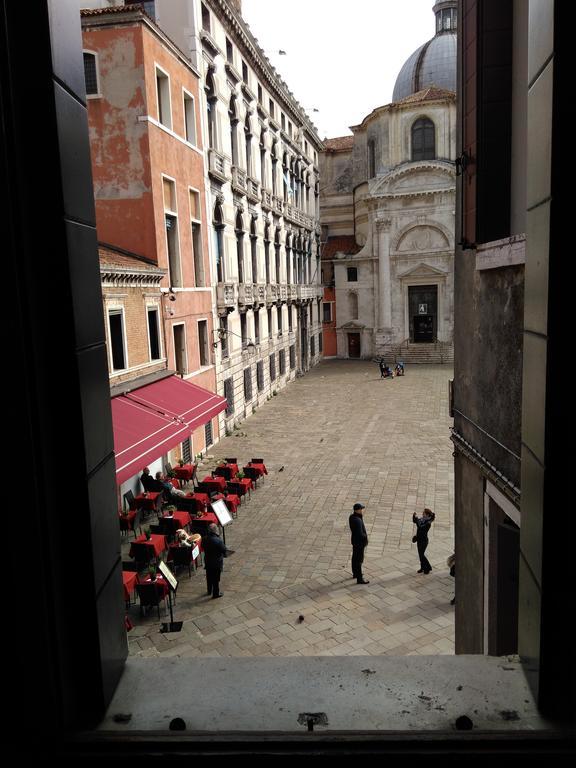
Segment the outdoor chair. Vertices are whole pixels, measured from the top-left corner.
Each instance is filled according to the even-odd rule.
[[[192,559],[193,547],[185,546],[181,546],[179,547],[172,547],[169,551],[169,561],[171,564],[175,573],[177,568],[182,567],[187,567],[191,578],[192,573],[192,565],[193,561]]]
[[[264,462],[263,458],[252,458],[251,461],[252,464],[264,464]]]
[[[133,492],[129,490],[125,493],[124,493],[123,497],[127,505],[128,510],[130,510],[134,509],[135,505],[135,498]]]
[[[157,607],[158,617],[160,620],[160,602],[164,599],[162,587],[160,585],[150,582],[151,583],[140,584],[136,584],[136,590],[139,595],[141,614],[144,614],[144,609],[150,607]]]
[[[155,558],[155,556],[153,548],[142,542],[136,542],[132,544],[131,549],[132,555],[139,571],[144,570]]]
[[[257,485],[257,482],[261,477],[260,473],[257,468],[245,466],[243,469],[244,475],[254,481],[255,485]]]
[[[238,459],[237,458],[233,458],[225,457],[224,461],[227,463],[232,464],[236,464],[238,463]]]
[[[134,562],[122,561],[122,570],[128,572],[138,572],[138,567],[136,563]]]

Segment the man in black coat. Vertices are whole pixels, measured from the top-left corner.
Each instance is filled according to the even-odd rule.
[[[352,573],[359,584],[368,584],[370,581],[363,579],[362,569],[362,565],[364,558],[364,550],[368,543],[368,539],[366,529],[363,520],[363,511],[366,506],[360,503],[356,503],[353,507],[353,512],[349,518],[349,523],[351,531],[351,541],[353,550],[352,555]]]
[[[213,599],[215,599],[223,596],[219,588],[220,579],[223,566],[223,559],[231,551],[226,548],[223,541],[218,534],[218,526],[212,522],[208,527],[207,533],[202,538],[202,545],[204,552],[204,559],[206,572],[207,588],[207,595],[211,594]]]

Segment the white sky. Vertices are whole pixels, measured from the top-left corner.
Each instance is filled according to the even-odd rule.
[[[435,34],[433,0],[242,0],[242,15],[273,65],[318,129],[320,138],[350,135],[349,126],[357,124],[375,108],[390,102],[395,81],[401,67],[410,54]],[[276,55],[279,48],[287,52],[285,56]]]

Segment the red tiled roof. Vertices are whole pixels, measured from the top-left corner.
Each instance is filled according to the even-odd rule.
[[[167,271],[160,268],[153,262],[136,254],[130,254],[110,247],[105,245],[99,245],[98,249],[100,265],[106,267],[122,267],[144,271],[159,272],[165,273]]]
[[[456,96],[454,92],[434,86],[429,87],[408,96],[395,103],[399,104],[403,104],[419,102],[442,99],[446,99],[455,100]]]
[[[139,11],[143,13],[150,19],[149,15],[145,11],[142,5],[138,4],[130,4],[130,5],[99,8],[90,9],[90,8],[81,9],[80,13],[82,17],[87,16],[95,16],[107,14],[130,13],[130,12]]]
[[[326,139],[324,142],[324,146],[326,151],[338,151],[351,150],[353,146],[354,136],[350,135],[351,136],[338,137],[330,139]]]
[[[332,258],[337,252],[342,252],[348,255],[352,255],[357,253],[361,250],[361,246],[357,245],[354,236],[338,236],[329,238],[323,245],[321,252],[321,258],[324,259]]]

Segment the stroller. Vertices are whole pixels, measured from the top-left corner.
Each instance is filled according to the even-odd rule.
[[[395,371],[394,371],[396,376],[404,376],[405,373],[403,361],[397,361],[396,365],[395,366]]]

